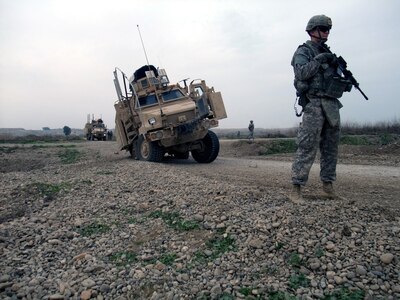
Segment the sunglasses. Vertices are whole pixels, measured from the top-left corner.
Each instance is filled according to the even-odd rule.
[[[317,29],[322,32],[324,33],[328,33],[330,30],[330,28],[325,26],[318,26]]]

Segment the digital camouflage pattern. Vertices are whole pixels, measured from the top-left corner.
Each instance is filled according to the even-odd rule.
[[[295,160],[292,166],[292,184],[306,185],[311,167],[315,159],[319,145],[321,157],[320,162],[320,177],[323,182],[331,182],[336,180],[336,169],[340,132],[339,127],[332,127],[327,120],[321,104],[321,98],[309,98],[310,101],[305,108],[302,122],[300,126],[297,138],[298,149],[295,156]]]
[[[307,89],[305,93],[310,102],[306,105],[301,126],[300,126],[297,139],[298,147],[292,167],[292,184],[305,185],[308,179],[309,172],[316,156],[319,147],[321,155],[321,159],[320,163],[321,167],[320,177],[323,182],[333,182],[336,178],[336,169],[340,128],[340,117],[339,110],[342,106],[339,100],[326,96],[325,91],[326,81],[330,72],[337,72],[332,68],[334,67],[324,63],[322,64],[313,58],[317,55],[325,51],[315,43],[307,40],[306,45],[302,45],[296,50],[291,63],[294,69],[295,79],[295,86],[299,83],[307,85]]]
[[[306,31],[310,31],[314,29],[315,27],[320,26],[325,26],[329,28],[333,27],[332,26],[332,19],[324,15],[317,15],[312,17],[311,17],[306,27]]]

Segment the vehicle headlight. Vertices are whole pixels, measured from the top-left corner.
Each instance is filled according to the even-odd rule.
[[[159,131],[151,133],[151,139],[154,140],[158,140],[162,138],[163,136],[163,135],[162,131]]]
[[[159,140],[160,139],[164,136],[163,135],[162,131],[158,131],[156,134],[156,136]]]
[[[153,116],[152,118],[148,119],[148,123],[153,126],[156,122],[156,120]]]

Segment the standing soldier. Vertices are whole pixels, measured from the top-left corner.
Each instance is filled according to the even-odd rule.
[[[330,18],[324,15],[316,15],[311,18],[306,27],[306,31],[310,37],[308,41],[299,47],[294,54],[291,63],[294,69],[295,78],[294,83],[299,99],[299,104],[303,106],[304,110],[303,120],[300,126],[297,139],[298,147],[292,167],[292,181],[293,187],[288,199],[295,203],[304,203],[300,189],[307,183],[310,170],[316,156],[318,145],[320,150],[320,178],[323,184],[322,188],[327,197],[332,198],[336,197],[331,183],[336,180],[336,169],[340,128],[340,115],[339,110],[342,106],[339,100],[344,91],[350,91],[351,83],[338,75],[336,58],[325,44],[328,39],[329,33],[332,27],[332,22]]]
[[[112,140],[113,134],[114,133],[110,130],[107,132],[108,140]]]
[[[250,122],[248,126],[249,133],[248,138],[249,141],[252,142],[254,141],[254,125],[253,120],[250,120]]]

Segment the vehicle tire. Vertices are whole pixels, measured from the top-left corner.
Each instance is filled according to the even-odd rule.
[[[145,138],[141,135],[137,141],[136,146],[136,150],[135,148],[137,158],[140,160],[155,162],[160,162],[164,156],[164,152],[162,147],[156,142],[150,142],[144,139]]]
[[[135,146],[137,142],[136,140],[135,142],[134,142],[130,145],[128,149],[131,157],[133,159],[138,160],[138,158],[136,154],[136,146]]]
[[[210,131],[209,130],[207,134],[202,140],[202,142],[204,147],[203,151],[193,150],[191,151],[193,159],[199,163],[211,163],[217,158],[219,151],[220,146],[218,137],[217,136],[214,132]]]

